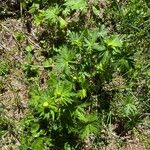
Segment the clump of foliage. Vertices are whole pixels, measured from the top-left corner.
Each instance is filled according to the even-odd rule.
[[[95,146],[97,141],[105,141],[107,135],[102,137],[103,132],[109,128],[117,125],[113,132],[116,132],[117,136],[122,136],[137,125],[144,118],[144,114],[149,111],[148,88],[149,90],[149,66],[148,59],[145,55],[148,53],[148,44],[147,40],[150,35],[146,33],[149,28],[148,20],[149,22],[149,9],[145,2],[141,9],[142,0],[139,2],[132,0],[128,2],[117,1],[109,2],[105,12],[101,12],[105,5],[96,0],[91,1],[83,0],[66,0],[62,1],[36,0],[22,0],[20,6],[24,11],[28,11],[29,14],[33,16],[33,22],[37,29],[37,34],[40,45],[46,54],[45,59],[40,65],[36,65],[33,60],[34,52],[34,44],[30,45],[25,48],[26,58],[26,62],[22,67],[28,78],[33,77],[37,77],[41,66],[48,72],[47,87],[43,89],[40,85],[40,81],[35,81],[31,87],[30,93],[29,114],[23,121],[23,131],[21,137],[21,144],[20,149],[24,150],[31,149],[43,150],[44,149],[63,149],[67,150],[74,149],[83,149],[88,144],[94,142]],[[8,72],[7,65],[2,65],[0,74],[4,74]],[[143,20],[147,23],[146,26],[141,25]],[[41,35],[40,31],[41,28],[45,30]],[[142,52],[144,57],[139,60]],[[109,27],[114,26],[111,31]],[[144,35],[145,39],[140,43],[143,38]],[[108,24],[104,23],[107,19]],[[142,85],[138,82],[142,81]],[[20,36],[18,35],[18,41]],[[139,47],[136,46],[138,43]]]
[[[1,65],[0,70],[0,76],[3,76],[9,73],[10,68],[8,62],[3,61],[1,62],[0,63],[0,67]]]

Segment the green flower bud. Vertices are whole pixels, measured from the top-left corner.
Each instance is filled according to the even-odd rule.
[[[44,108],[48,108],[49,104],[48,102],[44,102],[43,105]]]

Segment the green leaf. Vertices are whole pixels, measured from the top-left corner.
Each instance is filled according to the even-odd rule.
[[[94,5],[92,8],[95,15],[98,16],[100,15],[100,10],[98,10]]]
[[[125,107],[125,115],[127,116],[134,115],[137,110],[136,106],[132,104],[127,104]]]
[[[42,138],[38,138],[36,139],[35,139],[33,143],[31,145],[32,150],[44,150],[43,138],[42,140]]]
[[[33,134],[38,132],[36,131],[38,131],[40,126],[39,125],[38,123],[33,123],[32,126],[31,131]]]
[[[71,63],[74,57],[75,57],[75,53],[70,49],[70,50],[65,46],[63,47],[62,47],[58,49],[59,53],[55,58],[56,60],[54,64],[54,71],[58,72],[59,73],[66,72],[64,73],[69,74],[71,69]]]
[[[23,33],[21,32],[16,32],[15,35],[17,41],[20,42],[24,41],[25,39],[25,37]]]
[[[107,66],[111,58],[111,55],[109,51],[105,51],[103,54],[101,62],[105,67],[106,64]]]
[[[102,63],[100,63],[96,65],[97,70],[102,71],[104,71],[104,67]]]
[[[125,59],[123,58],[119,60],[118,63],[118,67],[122,70],[129,69],[130,68],[129,65],[128,61]]]
[[[83,42],[83,32],[79,34],[80,33],[74,32],[72,32],[68,31],[69,41],[70,41],[72,45],[77,45],[75,46],[81,47]]]
[[[53,62],[52,58],[50,58],[46,60],[43,62],[44,67],[47,68],[51,67]]]
[[[98,33],[99,37],[105,38],[106,36],[107,38],[107,31],[104,25],[102,25],[99,32]]]
[[[87,123],[86,115],[84,110],[78,110],[80,109],[76,110],[75,114],[79,120],[85,123],[86,121]]]
[[[29,13],[33,14],[37,12],[38,12],[39,8],[39,4],[35,3],[33,3],[29,11]]]
[[[44,12],[43,13],[45,17],[45,20],[52,23],[56,23],[58,20],[58,15],[60,12],[60,8],[56,5],[55,7],[51,7]]]
[[[119,38],[118,36],[112,36],[108,38],[105,40],[105,42],[107,45],[107,46],[112,48],[117,52],[118,52],[116,48],[118,47],[122,47],[122,42]]]
[[[103,45],[101,45],[95,44],[93,48],[94,49],[100,52],[102,52],[106,50],[105,46]]]
[[[71,97],[73,96],[72,89],[72,84],[70,82],[64,81],[59,81],[57,85],[56,86],[56,87],[54,91],[54,95],[55,101],[61,104],[62,105],[67,105],[68,103],[72,103],[72,98]]]
[[[59,17],[59,20],[60,28],[63,29],[67,26],[67,23],[63,18]]]
[[[70,144],[66,143],[65,142],[64,149],[65,150],[71,150],[71,148]]]
[[[87,137],[91,134],[97,134],[100,126],[99,121],[97,115],[98,114],[93,114],[95,113],[87,115],[86,116],[86,120],[85,118],[86,121],[84,126],[84,123],[80,131],[81,133],[81,139],[85,139]]]
[[[65,4],[64,5],[68,8],[66,9],[74,10],[78,10],[85,11],[87,7],[87,1],[85,0],[65,0]]]
[[[125,117],[129,117],[130,118],[138,113],[138,106],[137,108],[138,104],[136,100],[133,96],[129,95],[128,94],[125,98],[124,102],[122,108],[123,106],[123,111],[122,112]]]
[[[89,124],[84,127],[83,128],[81,132],[81,139],[85,139],[86,138],[91,134],[95,134],[99,131],[98,130],[96,123],[95,125],[93,124]]]
[[[27,46],[25,50],[28,52],[31,52],[34,48],[34,46],[32,45],[28,45],[30,46]]]
[[[87,92],[86,89],[83,89],[78,92],[78,96],[82,99],[86,97],[87,96]]]

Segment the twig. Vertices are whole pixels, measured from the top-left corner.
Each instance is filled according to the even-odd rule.
[[[18,43],[16,38],[13,32],[5,26],[3,24],[2,26],[3,28],[12,34],[12,36],[14,39],[19,49],[21,49],[21,47],[19,43]],[[31,39],[28,35],[24,34],[27,39],[38,48],[41,49],[41,47]],[[4,48],[4,47],[3,46],[3,48]],[[5,49],[6,49],[6,48],[5,47]]]
[[[21,49],[20,44],[18,43],[16,38],[13,32],[5,26],[2,24],[1,25],[2,27],[9,32],[10,32],[16,43],[18,47],[18,49]]]
[[[10,49],[6,47],[2,44],[0,44],[0,48],[1,46],[4,50],[8,50],[9,52]]]
[[[41,47],[36,43],[28,36],[25,34],[25,37],[33,44],[38,48],[41,49]]]

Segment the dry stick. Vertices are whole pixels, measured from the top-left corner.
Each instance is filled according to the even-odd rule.
[[[21,49],[20,44],[18,43],[16,38],[13,32],[5,26],[2,24],[1,26],[6,30],[11,33],[11,34],[17,45],[19,50]]]
[[[22,3],[20,1],[20,9],[21,21],[23,24],[22,14],[23,10],[22,12]],[[22,25],[21,24],[21,26],[22,26]],[[23,30],[23,27],[22,28]]]
[[[25,34],[25,37],[33,44],[37,47],[37,48],[42,49],[37,43],[33,41],[30,37]]]
[[[3,24],[2,26],[3,28],[12,34],[12,36],[14,39],[19,49],[21,49],[20,44],[18,43],[16,38],[13,32],[5,26]],[[25,34],[25,37],[33,44],[38,48],[41,49],[41,47],[36,43],[28,36]]]
[[[9,32],[10,32],[16,43],[20,51],[21,48],[18,42],[17,41],[17,40],[13,32],[5,26],[3,24],[2,26],[3,28]],[[15,92],[12,86],[12,85],[9,84],[9,86],[13,92],[14,97],[18,98],[17,99],[17,105],[19,106],[18,95],[18,93],[16,97],[15,93],[16,95],[16,90]],[[1,44],[0,46],[3,46],[1,47],[7,50],[10,50]],[[19,109],[20,111],[20,107],[18,107]]]
[[[8,50],[9,52],[10,49],[6,47],[2,44],[0,44],[0,48],[1,46],[4,50]]]

